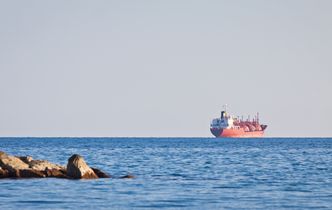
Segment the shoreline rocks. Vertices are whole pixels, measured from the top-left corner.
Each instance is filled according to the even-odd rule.
[[[81,156],[76,154],[71,156],[68,160],[67,167],[52,163],[46,160],[35,160],[29,156],[22,156],[18,157],[9,155],[2,151],[0,151],[0,178],[48,178],[46,177],[52,178],[81,179],[91,179],[106,178],[110,178],[111,176],[104,172],[98,169],[94,168],[90,168]]]

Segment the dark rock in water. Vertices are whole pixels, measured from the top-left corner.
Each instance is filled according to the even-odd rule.
[[[135,178],[135,176],[130,174],[120,177],[122,179],[131,179]]]
[[[94,173],[94,172],[86,163],[82,157],[80,155],[74,154],[68,159],[67,168],[67,176],[72,178],[75,179],[95,179],[99,177]]]
[[[22,170],[18,170],[18,174],[17,178],[43,178],[47,176],[41,171],[32,169],[24,169]]]
[[[53,169],[55,168],[50,169],[46,168],[45,171],[45,173],[47,177],[62,178],[69,178],[66,174],[66,170],[62,169],[58,170],[60,169]]]
[[[0,167],[9,171],[14,171],[16,169],[20,170],[24,169],[28,169],[29,167],[29,165],[25,163],[20,159],[14,156],[7,155],[6,153],[2,152],[0,152]]]
[[[110,178],[112,177],[108,174],[98,169],[91,167],[91,168],[94,172],[99,178]]]

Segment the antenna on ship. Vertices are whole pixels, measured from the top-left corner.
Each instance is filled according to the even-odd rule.
[[[223,107],[223,109],[226,113],[227,111],[227,104],[224,104]]]

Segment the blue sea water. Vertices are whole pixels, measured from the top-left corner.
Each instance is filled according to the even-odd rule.
[[[332,138],[277,138],[243,139],[187,138],[0,138],[0,150],[13,155],[30,155],[37,159],[46,159],[53,162],[65,165],[69,157],[75,153],[82,155],[90,166],[94,166],[112,174],[115,178],[92,180],[70,180],[50,178],[46,179],[0,179],[0,209],[157,209],[163,208],[172,209],[332,209]],[[135,175],[136,179],[122,179],[116,178],[128,173]]]

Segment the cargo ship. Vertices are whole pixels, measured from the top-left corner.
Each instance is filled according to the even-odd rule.
[[[246,119],[247,120],[239,119],[239,117],[235,118],[231,116],[224,110],[225,111],[221,111],[221,115],[220,118],[217,118],[213,119],[210,125],[210,130],[213,135],[218,138],[255,138],[262,137],[267,126],[259,123],[259,112],[251,121],[250,116]]]

